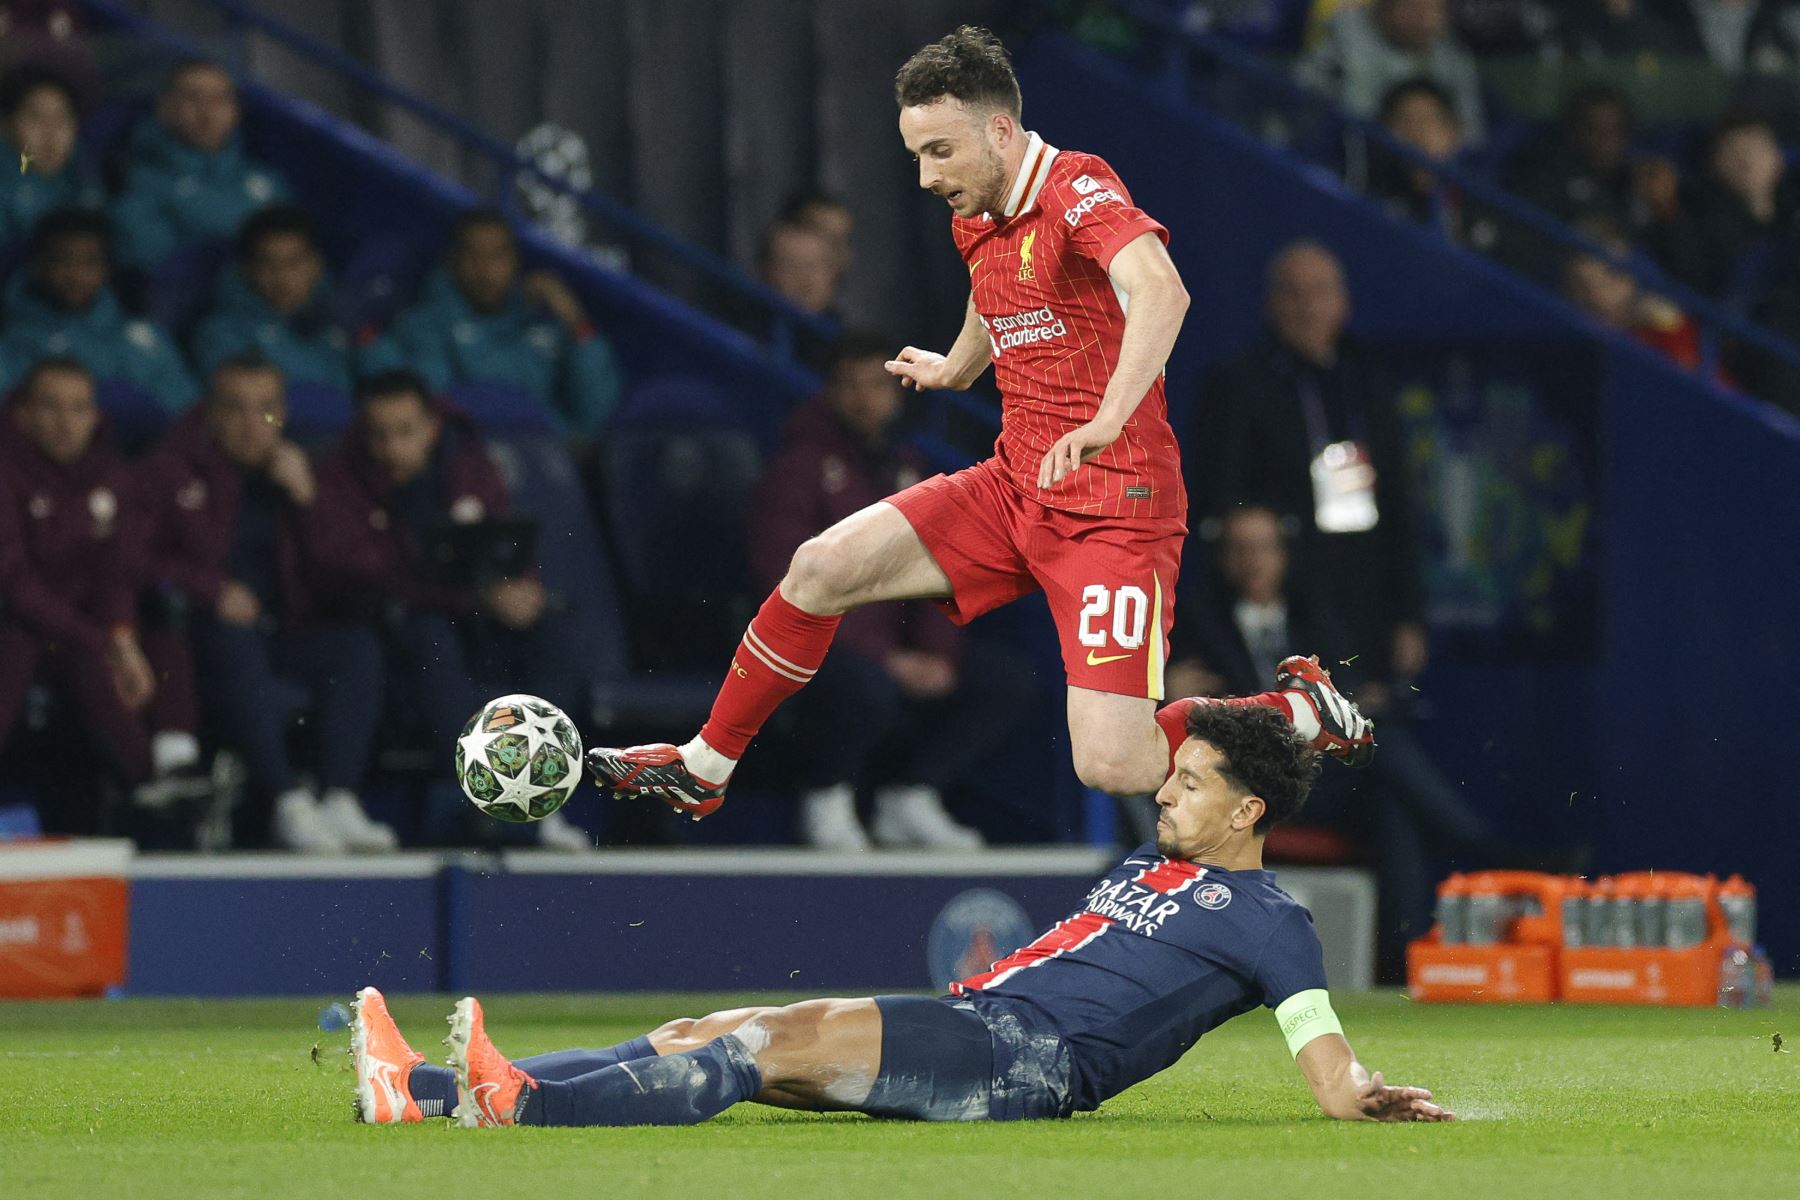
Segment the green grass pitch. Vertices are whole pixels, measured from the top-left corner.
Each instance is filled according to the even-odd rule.
[[[1161,1194],[1317,1200],[1356,1193],[1462,1198],[1521,1197],[1800,1196],[1800,1053],[1774,1053],[1772,1034],[1800,1048],[1800,985],[1784,986],[1773,1009],[1748,1011],[1416,1006],[1394,992],[1339,999],[1340,1014],[1359,1055],[1394,1081],[1429,1085],[1466,1119],[1453,1126],[1340,1125],[1319,1117],[1267,1014],[1249,1014],[1212,1033],[1175,1068],[1074,1121],[1010,1125],[933,1126],[797,1114],[745,1105],[708,1125],[689,1129],[463,1130],[437,1120],[421,1127],[369,1128],[351,1123],[347,1033],[321,1034],[313,1024],[324,999],[0,1004],[0,1197],[40,1200],[71,1198],[336,1197],[625,1197],[936,1198],[949,1194],[1109,1197],[1149,1188]],[[485,999],[491,1032],[504,1052],[520,1055],[575,1045],[612,1044],[676,1015],[693,1015],[745,997],[498,996]],[[437,1059],[450,1000],[397,996],[392,1007],[415,1046]]]

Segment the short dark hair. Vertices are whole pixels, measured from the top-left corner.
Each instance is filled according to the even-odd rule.
[[[495,226],[505,228],[510,235],[513,229],[505,214],[494,206],[481,206],[465,210],[457,215],[451,226],[449,243],[454,246],[468,230],[477,228]]]
[[[841,199],[824,191],[814,190],[803,190],[790,196],[775,215],[777,223],[804,224],[812,210],[823,208],[839,209],[849,212],[848,205]]]
[[[317,250],[316,224],[304,209],[292,204],[275,204],[259,210],[244,220],[239,229],[237,239],[237,251],[240,262],[246,262],[253,257],[265,239],[277,236],[290,235],[301,237],[308,245]]]
[[[1610,107],[1618,109],[1623,113],[1629,126],[1635,122],[1635,110],[1628,96],[1619,88],[1611,84],[1599,82],[1588,82],[1572,90],[1565,99],[1561,112],[1561,118],[1565,125],[1571,125],[1595,109]]]
[[[82,99],[71,79],[60,71],[46,64],[28,62],[17,65],[0,79],[0,116],[10,119],[15,115],[32,93],[46,87],[60,91],[79,117],[82,110]]]
[[[85,364],[73,356],[65,354],[52,354],[40,357],[32,363],[18,384],[17,394],[22,397],[28,395],[44,375],[54,372],[61,372],[79,375],[94,384],[93,374]]]
[[[364,376],[357,381],[355,391],[356,408],[360,412],[376,399],[405,394],[415,395],[427,408],[433,407],[432,391],[423,377],[416,371],[404,368],[395,368]]]
[[[1217,769],[1229,782],[1262,799],[1267,809],[1252,829],[1257,835],[1266,834],[1273,825],[1293,817],[1304,804],[1319,768],[1319,754],[1297,743],[1293,725],[1285,714],[1261,705],[1231,705],[1202,703],[1195,705],[1187,721],[1187,736],[1205,741],[1222,755]]]
[[[895,81],[896,102],[902,108],[931,104],[947,96],[973,107],[1004,111],[1018,119],[1022,109],[1021,94],[1008,51],[998,37],[983,27],[966,25],[919,50],[900,68]]]
[[[161,91],[165,94],[173,90],[185,75],[201,70],[217,71],[227,76],[236,86],[236,78],[224,64],[218,60],[202,56],[193,56],[181,59],[172,65],[164,79]]]
[[[98,239],[104,247],[110,248],[112,237],[112,226],[107,217],[98,211],[75,207],[64,207],[50,211],[39,220],[33,231],[32,244],[34,257],[43,255],[53,242],[74,237],[93,237]]]
[[[1425,76],[1418,76],[1396,83],[1382,95],[1378,109],[1378,120],[1385,125],[1405,101],[1415,96],[1424,96],[1433,100],[1451,120],[1460,124],[1460,117],[1450,92],[1436,81]]]
[[[216,383],[220,376],[228,372],[246,372],[271,371],[282,377],[281,368],[272,360],[260,352],[252,350],[231,355],[219,361],[208,374],[209,392]]]

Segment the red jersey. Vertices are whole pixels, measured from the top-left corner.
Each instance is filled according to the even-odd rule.
[[[1038,488],[1040,460],[1060,436],[1094,419],[1118,359],[1125,325],[1125,298],[1106,273],[1116,252],[1146,231],[1167,241],[1167,229],[1136,207],[1111,167],[1094,155],[1055,149],[1032,132],[1022,166],[1000,217],[952,218],[952,233],[969,269],[974,307],[987,331],[1003,404],[1002,429],[994,449],[1014,487],[1046,507],[1091,516],[1183,519],[1186,505],[1177,444],[1168,420],[1163,378],[1159,375],[1112,445],[1055,489]]]

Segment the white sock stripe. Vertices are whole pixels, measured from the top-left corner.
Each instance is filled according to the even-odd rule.
[[[749,653],[770,670],[792,681],[802,684],[810,682],[812,674],[800,674],[781,666],[768,654],[751,641],[748,632],[742,644]]]
[[[786,659],[772,651],[754,632],[754,628],[746,628],[744,641],[773,667],[778,665],[790,672],[798,673],[808,679],[816,674],[817,668],[805,668]]]

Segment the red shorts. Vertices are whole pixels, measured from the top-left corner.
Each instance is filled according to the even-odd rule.
[[[1163,680],[1185,524],[1179,518],[1137,519],[1076,515],[1047,507],[1013,489],[995,458],[950,475],[937,475],[888,498],[909,522],[951,584],[952,597],[939,603],[958,625],[1040,588],[1045,593],[1059,635],[1068,683],[1098,691],[1162,700]]]

